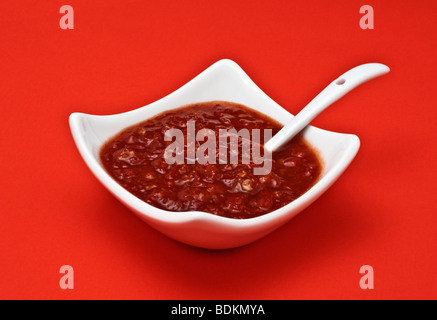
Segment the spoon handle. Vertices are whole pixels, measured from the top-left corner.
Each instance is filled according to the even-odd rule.
[[[367,64],[360,65],[348,71],[332,82],[304,108],[287,124],[264,145],[265,150],[272,152],[276,150],[289,141],[313,120],[318,115],[329,106],[350,91],[359,85],[369,80],[389,72],[390,70],[387,66],[377,63],[369,63]]]

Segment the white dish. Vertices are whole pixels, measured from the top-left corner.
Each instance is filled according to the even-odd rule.
[[[102,166],[99,159],[99,150],[105,142],[123,129],[148,119],[165,111],[194,103],[218,100],[239,103],[265,114],[283,124],[289,122],[293,116],[267,96],[234,61],[224,59],[214,64],[184,86],[167,96],[153,103],[135,110],[115,115],[99,116],[80,113],[71,114],[69,120],[72,135],[82,157],[95,176],[111,193],[147,223],[167,236],[187,244],[204,248],[219,249],[236,247],[248,244],[265,236],[288,221],[313,202],[336,181],[354,158],[359,148],[360,142],[356,135],[332,132],[309,126],[304,131],[304,136],[318,151],[323,161],[324,167],[320,180],[309,190],[297,199],[285,206],[270,213],[250,219],[233,219],[202,212],[169,212],[149,205],[129,192],[112,179]]]

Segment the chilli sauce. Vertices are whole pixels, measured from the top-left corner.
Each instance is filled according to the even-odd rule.
[[[164,157],[165,149],[173,142],[164,140],[164,133],[170,129],[178,129],[187,134],[187,121],[195,121],[196,132],[206,127],[219,135],[219,129],[234,129],[238,131],[245,128],[252,132],[252,129],[271,129],[273,135],[281,129],[282,125],[268,117],[239,104],[220,101],[212,102],[200,103],[165,112],[134,126],[127,128],[105,143],[100,152],[100,159],[107,172],[122,186],[137,197],[151,205],[169,211],[201,211],[226,217],[240,219],[256,217],[273,211],[289,203],[299,197],[314,185],[321,175],[322,165],[317,154],[307,142],[299,135],[271,156],[271,169],[267,174],[255,175],[253,168],[260,165],[252,163],[225,163],[221,162],[201,164],[197,162],[193,163],[177,163],[169,164]],[[196,141],[195,148],[199,148],[202,142]]]

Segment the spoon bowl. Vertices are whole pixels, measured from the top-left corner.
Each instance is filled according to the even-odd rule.
[[[101,116],[79,113],[71,114],[69,120],[71,130],[74,140],[83,159],[91,171],[103,185],[118,199],[143,220],[156,229],[169,237],[184,243],[204,248],[217,249],[232,248],[248,244],[267,235],[287,222],[308,206],[329,188],[341,175],[357,153],[360,144],[357,136],[332,132],[309,126],[304,129],[303,136],[319,153],[324,167],[319,181],[309,190],[294,201],[268,214],[248,219],[235,219],[218,216],[209,213],[193,211],[185,212],[170,212],[152,206],[136,197],[121,186],[107,173],[100,162],[99,151],[105,142],[123,129],[153,117],[163,112],[191,104],[219,100],[243,104],[284,124],[292,120],[293,116],[270,98],[258,87],[236,63],[230,60],[220,60],[178,90],[159,100],[146,106],[120,114]]]

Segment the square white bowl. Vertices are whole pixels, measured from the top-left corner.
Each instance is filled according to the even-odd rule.
[[[288,122],[294,117],[265,94],[234,61],[225,59],[217,62],[178,90],[163,98],[146,106],[120,114],[100,116],[78,113],[71,114],[69,120],[72,135],[80,153],[89,168],[101,183],[117,198],[141,218],[153,227],[169,237],[187,244],[204,248],[221,249],[241,246],[252,242],[268,234],[288,221],[314,201],[335,182],[354,158],[360,146],[360,141],[355,135],[332,132],[309,126],[303,130],[304,138],[318,151],[322,159],[324,168],[320,179],[311,189],[292,202],[268,214],[248,219],[233,219],[202,212],[170,212],[152,206],[141,200],[122,187],[105,171],[99,159],[99,151],[104,143],[125,128],[146,120],[165,111],[195,103],[220,100],[241,104],[265,114],[283,124]]]

